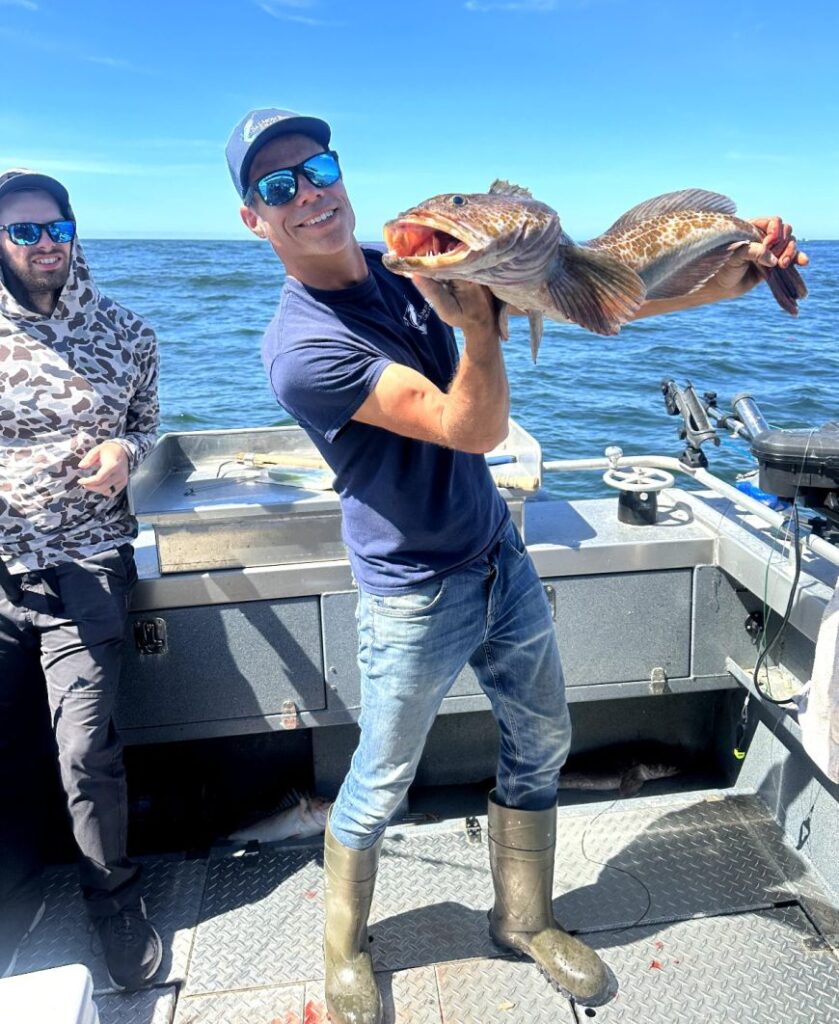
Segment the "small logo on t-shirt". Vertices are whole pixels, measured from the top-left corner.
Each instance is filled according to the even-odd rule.
[[[418,314],[412,303],[408,302],[403,317],[403,322],[408,326],[417,329],[423,334],[427,334],[427,326],[426,322],[430,314],[431,310],[430,304],[426,302]]]

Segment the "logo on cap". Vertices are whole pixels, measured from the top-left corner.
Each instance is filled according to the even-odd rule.
[[[242,136],[244,141],[249,143],[268,126],[281,120],[283,120],[283,116],[274,115],[260,119],[256,119],[255,115],[251,115],[246,121],[242,129]]]

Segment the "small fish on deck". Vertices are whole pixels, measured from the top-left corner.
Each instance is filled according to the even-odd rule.
[[[229,839],[242,842],[257,840],[261,842],[273,842],[293,838],[300,839],[324,833],[331,802],[318,798],[312,798],[295,794],[296,802],[293,806],[279,810],[247,827],[238,830],[230,834]]]
[[[677,298],[695,293],[726,265],[738,248],[764,238],[758,227],[735,216],[736,205],[726,196],[693,188],[662,195],[633,207],[600,236],[580,245],[564,232],[557,212],[533,198],[527,189],[497,179],[486,194],[438,194],[384,224],[384,236],[388,249],[383,262],[391,271],[407,276],[414,274],[442,281],[467,280],[486,285],[502,305],[499,320],[502,337],[507,337],[506,304],[523,311],[529,316],[532,355],[535,362],[546,318],[575,324],[600,335],[614,335],[633,318],[645,300]],[[794,316],[808,291],[796,268],[756,265],[782,309]]]
[[[635,796],[641,790],[645,782],[674,776],[681,772],[681,767],[664,763],[643,763],[639,762],[622,766],[614,766],[601,771],[595,770],[585,772],[569,771],[560,773],[559,788],[589,791],[618,791],[621,797]]]

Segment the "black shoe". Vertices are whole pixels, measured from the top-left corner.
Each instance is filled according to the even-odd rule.
[[[96,925],[103,947],[104,956],[111,981],[116,988],[132,990],[138,988],[151,981],[161,964],[163,952],[162,941],[157,931],[147,919],[144,904],[141,899],[137,904],[126,908],[113,915],[101,919]]]
[[[0,909],[0,968],[0,978],[6,978],[12,974],[21,948],[43,917],[45,910],[45,903],[38,894],[30,899],[3,905]]]

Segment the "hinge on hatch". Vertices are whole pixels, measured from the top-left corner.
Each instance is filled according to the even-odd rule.
[[[167,631],[165,619],[159,617],[151,619],[139,619],[134,622],[133,631],[136,646],[141,655],[162,654],[167,650]]]
[[[287,730],[292,730],[298,728],[300,724],[299,712],[294,701],[288,700],[282,703],[280,711],[280,724],[282,729]]]
[[[652,670],[650,680],[650,692],[655,695],[662,695],[670,692],[667,676],[663,667],[657,667]]]

